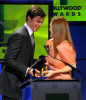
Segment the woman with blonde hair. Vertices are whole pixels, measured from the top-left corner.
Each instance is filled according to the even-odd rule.
[[[75,49],[71,36],[68,23],[64,17],[55,17],[57,18],[52,18],[50,25],[51,39],[49,40],[47,40],[46,45],[49,45],[49,53],[51,54],[46,57],[46,62],[47,60],[46,65],[51,69],[47,71],[44,72],[48,74],[46,75],[48,78],[49,79],[53,79],[57,80],[55,79],[68,80],[72,80],[72,76],[71,74],[72,68],[67,65],[64,63],[60,61],[59,60],[62,60],[63,61],[73,66],[74,67],[76,67],[76,53]],[[54,57],[58,58],[56,59],[53,58]],[[53,56],[52,58],[51,56],[52,56]],[[58,59],[60,59],[58,60],[57,59]]]

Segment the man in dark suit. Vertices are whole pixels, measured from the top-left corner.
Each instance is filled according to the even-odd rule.
[[[7,49],[4,60],[5,68],[0,78],[0,94],[2,94],[2,96],[3,100],[22,100],[22,92],[20,88],[17,86],[29,78],[29,75],[32,75],[33,77],[33,69],[29,70],[33,60],[34,50],[34,41],[33,32],[36,32],[42,24],[44,21],[44,19],[46,15],[43,10],[38,6],[33,6],[35,5],[31,6],[28,10],[26,14],[26,23],[21,27],[14,32],[13,33],[9,38],[8,41]],[[39,73],[39,71],[35,69],[36,72]],[[35,75],[36,77],[40,77],[36,74]]]

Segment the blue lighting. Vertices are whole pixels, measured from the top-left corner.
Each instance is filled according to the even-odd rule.
[[[1,74],[2,67],[1,63],[0,66],[0,72]]]
[[[0,72],[1,74],[2,65],[0,63]],[[0,100],[2,100],[2,95],[0,95]]]

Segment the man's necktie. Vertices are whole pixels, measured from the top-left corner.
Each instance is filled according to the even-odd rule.
[[[34,47],[34,32],[31,36],[32,47],[33,45]]]

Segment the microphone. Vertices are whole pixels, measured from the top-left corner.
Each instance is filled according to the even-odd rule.
[[[26,87],[27,85],[31,84],[31,82],[35,81],[33,80],[29,80],[28,78],[28,80],[18,85],[18,87],[22,89]],[[33,64],[31,66],[29,70],[27,71],[30,71],[36,64],[44,59],[45,59],[46,56],[42,57],[44,58],[39,59]],[[35,74],[35,70],[33,70],[33,74]]]
[[[45,59],[46,56],[42,57],[44,58],[38,59],[37,60],[34,64],[33,63],[28,71],[30,71],[36,64],[44,59]]]
[[[74,70],[76,68],[74,67],[68,63],[65,62],[61,60],[56,58],[49,53],[49,45],[44,45],[44,47],[49,55],[53,58],[62,62],[69,66]]]
[[[71,65],[70,64],[63,61],[52,56],[49,52],[49,45],[44,45],[44,47],[49,55],[53,58],[60,61],[64,63],[70,67],[73,69],[71,70],[75,70],[81,74],[82,74],[83,78],[81,81],[84,81],[85,80],[85,76],[84,73],[83,73],[76,68]]]
[[[49,55],[49,45],[44,45],[44,47],[46,50]]]
[[[18,87],[22,89],[26,87],[27,85],[31,84],[32,81],[28,79],[28,80],[18,85]]]

